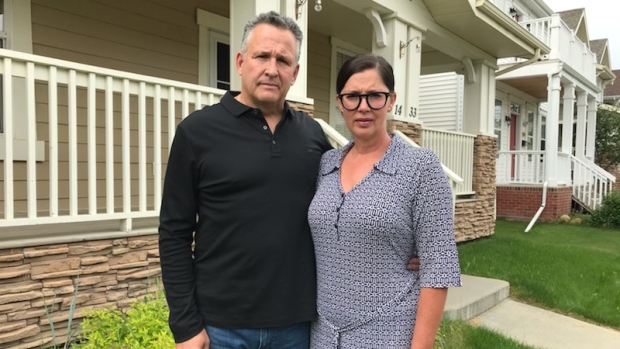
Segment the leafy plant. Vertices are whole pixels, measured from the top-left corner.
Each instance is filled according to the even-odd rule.
[[[72,328],[72,324],[76,307],[78,294],[79,274],[78,274],[75,280],[75,284],[74,291],[72,299],[69,310],[68,319],[68,330],[65,338],[63,344],[58,344],[56,340],[56,336],[55,325],[52,317],[54,312],[53,309],[50,309],[45,301],[45,298],[43,299],[45,312],[49,322],[52,336],[52,348],[59,348],[65,349],[70,348],[72,340],[77,331],[77,328]],[[54,304],[55,304],[56,294],[55,292],[52,299],[52,308]]]
[[[127,311],[111,308],[95,309],[88,312],[82,322],[82,344],[78,348],[85,349],[131,349],[174,348],[175,344],[167,322],[168,316],[168,307],[163,292],[157,292],[153,296],[147,297],[143,300],[134,302]]]
[[[597,119],[595,143],[595,159],[598,164],[605,165],[609,165],[620,164],[620,113],[609,109],[599,108],[597,112]]]
[[[620,228],[620,191],[615,191],[604,197],[601,206],[593,212],[590,221],[590,223],[594,226],[613,228]]]

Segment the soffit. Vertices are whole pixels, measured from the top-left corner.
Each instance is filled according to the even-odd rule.
[[[494,5],[487,0],[422,0],[437,23],[451,32],[478,47],[496,58],[513,57],[520,57],[527,58],[532,57],[536,49],[540,48],[543,54],[548,53],[551,49],[540,41]]]

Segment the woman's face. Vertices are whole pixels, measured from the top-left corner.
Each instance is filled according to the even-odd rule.
[[[379,73],[376,69],[368,69],[352,75],[345,84],[340,94],[340,97],[336,97],[339,107],[342,112],[348,128],[356,140],[367,140],[382,136],[386,133],[387,127],[387,114],[392,108],[396,98],[396,93],[390,93],[388,88],[384,83]]]

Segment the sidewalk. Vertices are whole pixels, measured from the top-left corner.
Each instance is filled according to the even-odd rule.
[[[620,332],[607,328],[598,326],[569,317],[521,303],[508,299],[509,286],[506,281],[463,275],[463,287],[450,289],[444,313],[444,318],[470,320],[471,324],[491,329],[525,344],[544,349],[620,349]]]

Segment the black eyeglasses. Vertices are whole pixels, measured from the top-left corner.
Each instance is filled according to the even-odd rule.
[[[339,94],[338,96],[341,101],[343,108],[349,111],[353,111],[357,109],[361,104],[362,98],[366,98],[366,102],[370,109],[377,110],[383,108],[386,104],[391,92],[374,92],[367,94],[361,94],[351,93]]]

